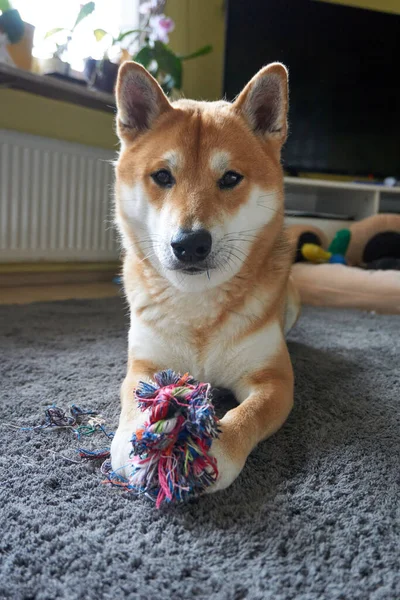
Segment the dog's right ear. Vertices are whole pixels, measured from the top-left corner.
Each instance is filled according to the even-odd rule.
[[[173,110],[171,104],[158,83],[148,72],[144,67],[137,63],[128,61],[122,64],[119,70],[116,88],[117,112],[117,131],[121,141],[127,142],[132,141],[139,134],[151,128],[154,123],[159,116],[166,111]]]
[[[265,139],[275,140],[282,145],[286,138],[287,132],[288,88],[288,73],[286,67],[280,63],[271,63],[258,72],[245,87],[233,104],[236,109],[245,119],[252,130],[258,135]]]

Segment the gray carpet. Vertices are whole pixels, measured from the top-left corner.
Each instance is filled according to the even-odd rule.
[[[400,317],[378,316],[350,311],[307,309],[289,339],[296,377],[296,405],[285,427],[253,452],[242,475],[229,490],[179,507],[156,511],[152,503],[101,485],[102,477],[94,464],[74,464],[65,458],[76,459],[77,442],[69,431],[20,432],[7,425],[38,423],[46,406],[53,402],[66,408],[74,402],[82,406],[100,408],[114,429],[118,411],[118,388],[125,369],[127,326],[126,308],[119,299],[0,307],[1,361],[1,551],[0,598],[47,600],[54,599],[182,599],[195,598],[282,600],[296,599],[399,600],[399,410],[400,392],[399,349]],[[87,439],[86,446],[100,447],[105,441],[100,436]]]

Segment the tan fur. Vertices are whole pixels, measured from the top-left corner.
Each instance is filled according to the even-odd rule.
[[[291,252],[283,230],[283,178],[279,152],[286,136],[287,87],[285,68],[281,65],[271,65],[255,76],[233,105],[226,102],[208,103],[183,100],[170,105],[159,88],[141,67],[129,62],[121,68],[117,93],[120,117],[118,129],[123,145],[116,169],[116,204],[117,220],[124,239],[125,253],[123,275],[126,295],[131,307],[132,325],[127,376],[122,387],[122,410],[120,422],[120,436],[114,444],[114,457],[121,456],[122,438],[138,416],[133,400],[133,391],[139,379],[148,378],[157,370],[167,368],[188,371],[196,378],[210,377],[213,385],[230,384],[241,404],[222,419],[222,436],[212,447],[223,472],[214,489],[226,487],[239,473],[248,455],[257,443],[277,430],[289,414],[293,400],[293,375],[283,333],[296,320],[299,306],[298,296],[289,280]],[[216,286],[206,285],[199,295],[175,288],[147,250],[153,241],[144,241],[140,231],[133,227],[128,204],[123,200],[124,188],[130,194],[135,185],[140,185],[141,192],[157,216],[168,209],[175,227],[191,228],[198,224],[207,229],[222,227],[241,210],[255,190],[262,190],[254,205],[265,222],[256,230],[242,234],[247,243],[245,253],[237,249],[232,275]],[[229,191],[219,189],[215,182],[223,175],[225,156],[229,157],[229,169],[244,175],[240,185]],[[172,163],[176,184],[170,189],[162,189],[155,184],[150,175],[159,169],[170,168]],[[226,383],[224,369],[218,370],[218,355],[222,361],[227,354],[240,365],[241,373],[232,372],[232,381]],[[150,114],[135,113],[131,118],[128,91],[139,102],[151,102]],[[263,348],[259,338],[265,330],[266,360],[260,364],[257,355]],[[241,364],[238,352],[250,357],[248,364]],[[212,160],[216,151],[222,152],[222,159]],[[141,327],[147,335],[139,344]],[[265,93],[272,106],[262,104]],[[154,342],[153,346],[146,341],[148,335]],[[123,460],[115,457],[115,465]]]

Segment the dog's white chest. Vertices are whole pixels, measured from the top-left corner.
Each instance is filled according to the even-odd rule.
[[[179,325],[179,321],[165,323],[165,327],[158,327],[159,333],[136,316],[132,315],[129,343],[130,351],[135,358],[152,362],[160,369],[170,368],[178,372],[188,372],[198,380],[209,382],[213,385],[233,389],[239,381],[248,373],[253,373],[265,367],[273,356],[279,351],[282,340],[282,332],[277,320],[246,334],[246,324],[240,316],[234,317],[223,327],[213,332],[202,342],[193,331]]]

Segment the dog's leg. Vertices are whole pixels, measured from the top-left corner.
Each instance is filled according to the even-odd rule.
[[[219,474],[217,482],[209,488],[211,493],[228,487],[236,478],[242,469],[249,454],[259,442],[273,434],[283,425],[291,410],[293,403],[293,372],[287,349],[282,337],[281,348],[271,363],[263,369],[243,377],[236,385],[233,390],[241,404],[227,413],[221,420],[222,433],[219,439],[213,442],[211,452],[216,458]]]
[[[134,360],[131,356],[128,361],[127,373],[121,387],[121,411],[118,428],[112,441],[111,448],[111,459],[113,471],[122,476],[128,477],[131,470],[131,464],[129,459],[129,455],[132,448],[130,441],[134,432],[143,424],[146,418],[146,412],[141,411],[138,406],[134,396],[134,391],[139,381],[152,379],[154,374],[159,370],[156,365],[150,362]]]

